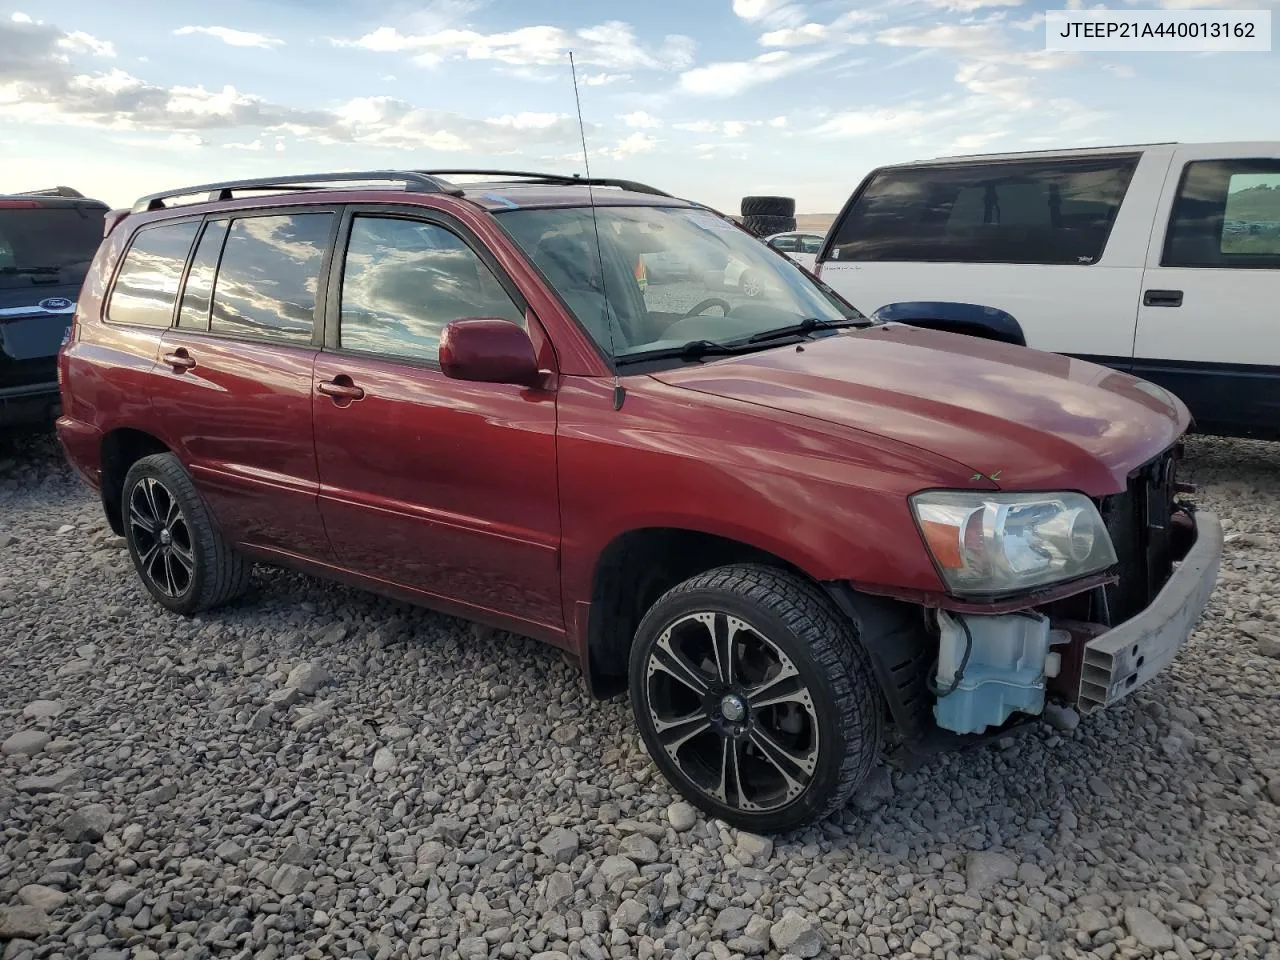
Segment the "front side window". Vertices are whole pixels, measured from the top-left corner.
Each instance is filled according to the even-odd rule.
[[[814,254],[818,253],[821,247],[823,238],[816,236],[807,236],[802,238],[800,245],[800,251],[807,254]]]
[[[232,221],[225,242],[214,288],[210,330],[215,333],[305,343],[312,339],[316,301],[322,263],[332,224],[333,213],[313,213],[246,217]]]
[[[835,228],[831,260],[847,261],[1090,264],[1100,259],[1138,160],[1134,156],[1079,159],[1022,161],[893,168],[874,175]]]
[[[414,220],[372,216],[354,217],[343,270],[339,342],[341,348],[407,359],[437,361],[441,332],[453,320],[472,317],[500,318],[524,326],[524,312],[512,301],[494,274],[460,237],[440,225]]]
[[[780,251],[787,252],[794,252],[797,247],[797,242],[795,237],[789,235],[776,238],[770,242],[770,246]]]
[[[196,220],[143,228],[135,236],[123,261],[108,303],[107,316],[110,322],[131,325],[166,328],[170,326],[183,268],[200,224]]]
[[[1280,159],[1242,159],[1191,162],[1186,166],[1174,204],[1162,259],[1163,266],[1280,269]]]
[[[804,322],[835,323],[866,319],[824,285],[810,277],[793,262],[770,251],[759,240],[717,214],[696,208],[646,206],[504,210],[495,216],[608,357],[619,359],[704,339],[723,346]]]

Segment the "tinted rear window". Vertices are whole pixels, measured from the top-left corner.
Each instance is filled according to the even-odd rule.
[[[319,278],[334,215],[328,212],[248,217],[233,221],[224,245],[214,290],[210,330],[216,333],[307,343],[311,341]]]
[[[1100,258],[1137,162],[1136,155],[1076,160],[1001,162],[884,170],[868,183],[835,230],[830,259],[858,261],[973,262],[1060,264],[1090,264]]]
[[[13,276],[24,269],[58,268],[82,277],[102,240],[105,209],[92,207],[0,207],[0,273]]]
[[[200,224],[196,220],[143,228],[136,235],[124,259],[110,297],[107,313],[110,322],[155,327],[168,327],[171,323],[175,300],[183,268]]]

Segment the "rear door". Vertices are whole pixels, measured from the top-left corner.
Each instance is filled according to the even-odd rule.
[[[1005,311],[1020,324],[1029,347],[1090,358],[1124,369],[1131,361],[1139,291],[1154,207],[1168,162],[1168,153],[1155,148],[1144,152],[913,165],[883,169],[864,183],[831,230],[829,243],[819,259],[821,278],[868,315],[891,303],[931,302],[975,304]]]
[[[1208,144],[1178,148],[1159,209],[1144,278],[1135,349],[1134,372],[1173,391],[1188,405],[1200,428],[1215,432],[1280,436],[1280,256],[1280,144],[1250,144],[1232,148]]]
[[[161,343],[154,408],[228,535],[234,541],[288,555],[324,561],[331,554],[317,503],[319,485],[312,432],[312,369],[322,332],[316,313],[323,300],[323,276],[340,216],[333,208],[291,208],[207,220],[188,270],[175,328],[166,332]]]
[[[556,394],[513,385],[461,382],[444,376],[437,361],[440,334],[449,321],[470,316],[500,317],[530,328],[546,366],[554,362],[518,290],[481,243],[458,222],[414,209],[395,212],[385,207],[352,211],[333,275],[325,349],[315,363],[315,439],[319,464],[321,509],[339,563],[358,573],[432,596],[448,605],[479,608],[557,631],[564,629],[558,567],[560,526],[556,468]]]

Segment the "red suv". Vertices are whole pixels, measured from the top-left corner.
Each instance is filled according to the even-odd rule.
[[[72,335],[59,357],[64,412],[57,432],[73,465],[100,494],[111,528],[124,535],[143,585],[160,604],[186,615],[232,601],[247,585],[253,561],[295,568],[549,642],[576,657],[595,696],[629,695],[646,746],[666,778],[695,805],[733,825],[768,833],[813,822],[843,805],[886,748],[959,744],[998,734],[1058,703],[1086,713],[1127,695],[1174,659],[1214,587],[1222,544],[1219,522],[1184,501],[1174,470],[1189,412],[1166,390],[1079,359],[865,318],[827,287],[715,211],[637,183],[520,173],[382,171],[211,184],[144,198],[108,230],[80,297]]]

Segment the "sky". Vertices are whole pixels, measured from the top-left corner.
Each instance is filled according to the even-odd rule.
[[[1254,140],[1280,137],[1280,44],[1270,53],[1066,53],[1045,51],[1044,10],[1078,6],[1086,0],[604,0],[574,3],[545,0],[242,0],[103,3],[99,0],[0,0],[0,192],[66,184],[118,207],[156,190],[240,177],[384,168],[490,168],[582,172],[584,160],[568,54],[574,54],[591,174],[636,179],[733,213],[746,193],[796,196],[799,212],[836,212],[866,173],[881,164],[952,154],[1175,140]],[[1111,9],[1280,7],[1280,0],[1115,0]]]

